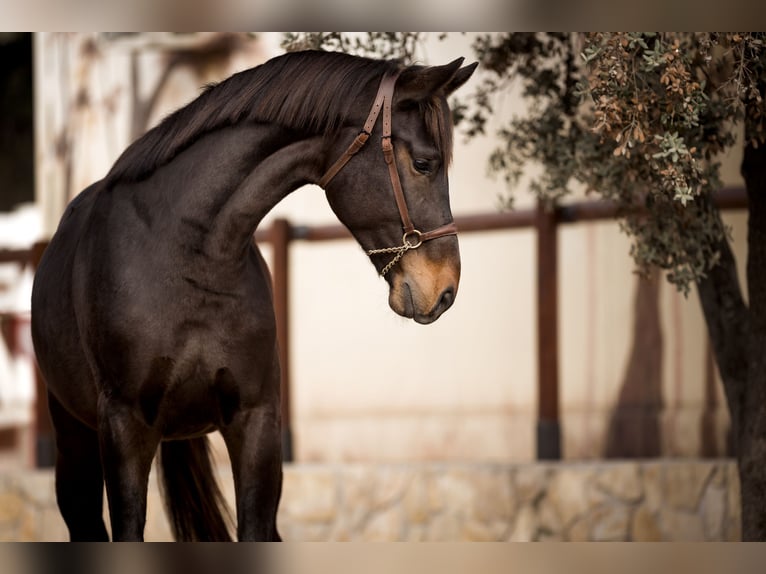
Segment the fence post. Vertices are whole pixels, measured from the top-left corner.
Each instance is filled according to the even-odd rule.
[[[559,417],[558,377],[558,287],[556,211],[554,207],[538,202],[536,218],[537,242],[537,300],[538,352],[538,409],[537,434],[537,460],[555,460],[561,458],[561,433]]]
[[[293,452],[291,420],[289,329],[289,245],[291,238],[291,225],[286,219],[278,218],[273,221],[270,232],[270,240],[273,250],[273,294],[279,352],[281,379],[280,383],[281,393],[282,444],[283,461],[288,462],[293,461]]]

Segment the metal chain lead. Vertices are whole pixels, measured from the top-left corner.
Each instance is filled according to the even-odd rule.
[[[391,253],[396,253],[396,256],[380,271],[380,276],[384,276],[403,256],[408,251],[412,249],[417,249],[422,244],[420,231],[415,230],[409,233],[405,233],[403,237],[403,244],[399,246],[368,250],[367,255]],[[407,236],[413,234],[417,235],[417,241],[413,244],[408,241]]]
[[[369,255],[384,253],[392,253],[396,252],[396,256],[380,271],[380,276],[385,276],[388,271],[402,258],[405,252],[412,248],[407,243],[407,245],[395,247],[370,250],[366,252]]]

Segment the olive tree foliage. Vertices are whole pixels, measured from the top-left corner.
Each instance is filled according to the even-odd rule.
[[[761,87],[766,81],[765,33],[705,33],[508,33],[476,35],[472,45],[473,55],[480,63],[480,74],[469,94],[453,102],[456,124],[468,138],[488,131],[497,101],[512,89],[520,91],[528,111],[496,129],[497,145],[488,159],[489,171],[504,178],[508,185],[507,205],[511,207],[514,194],[521,186],[549,205],[579,189],[616,202],[621,211],[622,228],[632,239],[631,252],[640,273],[656,267],[667,271],[667,279],[687,294],[691,285],[703,279],[719,260],[719,246],[729,235],[709,197],[720,186],[721,154],[734,145],[762,143],[766,137]],[[426,34],[399,32],[395,33],[306,33],[286,35],[283,46],[289,49],[331,49],[384,58],[400,58],[408,63],[416,62]]]
[[[644,207],[649,216],[627,215],[624,228],[634,239],[632,253],[641,271],[653,266],[668,270],[667,279],[688,293],[689,285],[702,279],[719,260],[718,246],[727,233],[709,200],[711,192],[720,188],[720,154],[737,142],[737,129],[744,124],[746,140],[763,140],[763,103],[757,86],[765,70],[761,58],[764,34],[612,34],[600,33],[584,36],[580,52],[583,64],[575,79],[585,121],[581,140],[575,147],[571,176],[591,189],[629,209]]]
[[[339,51],[369,57],[389,59],[400,59],[409,64],[415,62],[421,48],[426,33],[416,32],[367,32],[358,34],[337,32],[309,32],[307,33],[285,33],[281,45],[286,51],[315,50]]]

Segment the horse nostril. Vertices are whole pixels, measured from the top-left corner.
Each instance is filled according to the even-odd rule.
[[[435,322],[453,303],[455,298],[455,287],[449,287],[443,291],[434,305],[427,313],[415,313],[413,317],[417,323],[428,324]]]
[[[454,290],[451,286],[442,292],[440,299],[438,303],[437,308],[442,311],[442,312],[450,307],[454,301]]]

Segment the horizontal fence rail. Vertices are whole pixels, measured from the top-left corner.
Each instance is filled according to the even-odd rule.
[[[512,211],[461,215],[454,217],[460,234],[534,228],[537,234],[537,288],[538,376],[537,389],[538,401],[536,454],[539,460],[555,460],[561,458],[561,435],[559,393],[558,295],[558,258],[557,229],[559,225],[614,220],[620,216],[620,210],[615,202],[600,200],[588,200],[564,204],[547,211],[540,206]],[[288,307],[289,281],[289,243],[293,241],[319,242],[352,239],[347,228],[339,224],[311,226],[293,225],[284,219],[276,219],[269,228],[258,230],[255,235],[255,241],[271,243],[274,250],[272,273],[274,277],[275,302],[283,372],[282,383],[283,402],[282,407],[286,460],[291,460],[292,455],[290,405]],[[721,210],[747,209],[747,197],[744,188],[723,188],[713,195],[714,204]]]
[[[559,356],[558,333],[558,245],[557,230],[559,225],[612,220],[622,215],[616,203],[610,201],[590,200],[563,204],[547,211],[541,206],[507,212],[495,212],[455,216],[455,220],[461,234],[506,230],[534,228],[537,234],[537,306],[538,345],[537,354],[538,370],[537,459],[561,459],[561,440],[558,366]],[[351,233],[342,225],[295,226],[285,219],[275,219],[267,228],[257,230],[254,237],[257,242],[270,243],[273,249],[272,274],[274,289],[274,301],[280,350],[283,434],[283,456],[286,461],[293,460],[291,409],[289,303],[290,280],[289,271],[290,244],[294,241],[320,242],[351,239]],[[38,371],[37,378],[37,397],[35,430],[37,434],[37,464],[43,466],[53,463],[50,448],[53,437],[47,410],[47,401],[44,386]],[[46,244],[39,243],[29,249],[0,250],[0,262],[37,266]],[[714,203],[721,210],[747,209],[746,190],[739,188],[723,188],[712,195]]]

